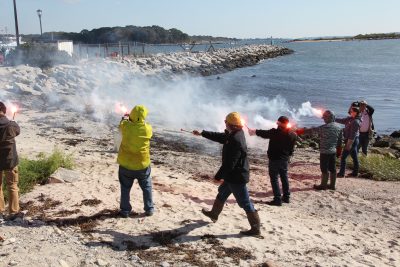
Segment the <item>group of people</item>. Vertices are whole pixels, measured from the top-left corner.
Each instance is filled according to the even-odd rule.
[[[366,156],[369,141],[373,133],[373,126],[372,115],[375,110],[364,101],[352,103],[349,112],[349,117],[341,119],[336,118],[332,111],[326,110],[322,116],[325,123],[319,127],[293,129],[289,126],[289,119],[284,116],[280,116],[277,121],[277,128],[266,130],[247,128],[250,136],[257,136],[269,140],[267,155],[269,160],[268,166],[270,179],[274,197],[265,204],[276,206],[280,206],[284,203],[290,203],[290,191],[288,175],[289,160],[293,154],[298,135],[309,134],[318,134],[320,138],[320,155],[321,183],[314,188],[318,190],[335,189],[337,177],[345,177],[346,159],[349,155],[353,158],[354,167],[351,175],[357,177],[359,169],[358,151],[361,147],[363,152]],[[222,163],[214,178],[220,181],[218,192],[211,210],[201,210],[204,215],[216,222],[229,196],[233,194],[239,206],[245,210],[251,228],[240,233],[250,236],[260,236],[260,218],[250,198],[247,186],[250,176],[246,139],[240,114],[235,111],[227,115],[225,119],[225,132],[200,131],[194,129],[193,134],[222,144]],[[152,183],[150,161],[150,140],[152,136],[152,126],[146,122],[148,111],[144,105],[136,105],[129,114],[125,114],[120,122],[119,127],[122,137],[117,160],[119,165],[118,176],[120,184],[120,216],[126,218],[130,216],[132,209],[130,202],[130,193],[133,183],[137,179],[143,193],[143,200],[145,215],[152,216],[154,212],[154,207],[152,195]],[[13,121],[9,121],[6,116],[6,106],[0,101],[0,184],[1,186],[4,172],[9,192],[9,211],[11,215],[19,212],[18,199],[18,158],[14,139],[20,132],[19,126]],[[0,214],[5,211],[3,193],[0,186]],[[336,158],[341,156],[340,169],[336,174]],[[345,125],[343,131],[338,122]],[[279,177],[282,185],[282,193],[279,184]],[[342,145],[344,141],[344,150],[342,154]]]

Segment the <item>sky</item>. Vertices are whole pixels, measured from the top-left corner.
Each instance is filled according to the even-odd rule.
[[[95,28],[132,25],[139,26],[148,26],[157,25],[167,29],[176,28],[190,35],[207,35],[240,38],[291,38],[333,36],[352,36],[358,34],[400,32],[400,0],[203,0],[199,1],[185,0],[42,0],[16,0],[20,34],[40,34],[39,20],[36,10],[41,8],[43,32],[54,31],[79,32],[84,29],[90,30]],[[0,33],[15,33],[13,0],[0,0]]]

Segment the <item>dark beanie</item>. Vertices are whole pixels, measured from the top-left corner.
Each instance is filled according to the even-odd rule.
[[[278,119],[278,121],[284,124],[288,123],[289,121],[289,119],[285,116],[280,116]]]
[[[7,109],[4,103],[2,102],[0,102],[0,111],[1,111],[5,114],[7,110]]]

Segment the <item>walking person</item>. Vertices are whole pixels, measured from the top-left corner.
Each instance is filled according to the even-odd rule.
[[[283,202],[290,203],[290,192],[288,176],[288,166],[290,157],[293,155],[295,143],[297,139],[296,133],[292,131],[288,125],[290,120],[285,116],[278,117],[277,128],[273,128],[269,130],[264,130],[248,129],[248,131],[251,136],[256,135],[262,138],[270,139],[267,152],[269,160],[269,165],[268,163],[270,180],[274,196],[273,200],[265,203],[272,206],[281,206]],[[282,196],[279,184],[278,178],[279,176],[282,184],[283,198]]]
[[[303,134],[310,135],[318,135],[320,139],[320,161],[321,177],[321,181],[320,185],[314,185],[314,189],[319,190],[324,190],[328,189],[335,190],[336,180],[336,157],[340,157],[341,153],[342,137],[342,130],[339,125],[335,121],[335,116],[333,112],[329,110],[327,110],[323,113],[322,117],[325,123],[318,127],[309,128],[309,129],[304,128],[300,128],[295,131],[299,135]],[[328,179],[330,182],[328,186]]]
[[[346,160],[349,155],[352,157],[353,163],[353,170],[350,176],[357,177],[359,170],[359,166],[358,155],[357,150],[359,142],[359,130],[361,121],[360,116],[360,112],[359,108],[355,107],[351,107],[349,112],[351,113],[349,117],[340,119],[336,118],[335,122],[346,125],[343,131],[344,145],[344,149],[341,158],[340,165],[340,169],[336,177],[342,178],[345,176]]]
[[[150,140],[152,136],[152,129],[151,125],[144,121],[148,113],[147,107],[141,105],[136,105],[127,117],[127,115],[120,121],[119,129],[122,135],[122,139],[118,154],[119,171],[118,173],[121,190],[120,209],[120,215],[125,218],[129,217],[132,210],[132,207],[130,203],[130,192],[135,179],[137,179],[143,193],[143,199],[145,215],[148,216],[152,216],[154,211],[152,195],[152,183],[150,161]]]
[[[9,220],[13,220],[20,215],[19,198],[19,192],[18,183],[19,179],[18,172],[18,163],[19,163],[16,145],[15,137],[20,134],[20,128],[15,121],[11,121],[5,116],[7,109],[4,103],[0,101],[0,217],[5,213],[5,204],[3,190],[3,181],[5,177],[8,193],[8,202]]]
[[[258,213],[255,209],[253,204],[250,199],[248,190],[246,185],[249,181],[249,165],[247,155],[247,147],[244,133],[242,129],[243,127],[239,113],[234,112],[227,114],[225,122],[226,128],[224,133],[205,131],[200,132],[194,129],[193,134],[198,136],[202,136],[210,140],[223,144],[222,157],[222,164],[218,171],[215,175],[215,179],[223,181],[219,187],[218,192],[211,211],[202,210],[203,214],[208,217],[215,223],[223,209],[224,204],[230,195],[233,194],[238,204],[246,213],[251,229],[247,231],[240,231],[241,234],[249,236],[260,236],[260,219]]]
[[[361,119],[360,128],[359,139],[359,143],[357,149],[358,153],[361,147],[361,149],[363,154],[367,156],[368,150],[368,146],[370,141],[373,137],[374,133],[374,127],[373,120],[372,116],[374,112],[375,111],[373,107],[369,105],[368,104],[365,100],[361,100],[363,101],[353,102],[351,106],[358,107],[359,107]]]

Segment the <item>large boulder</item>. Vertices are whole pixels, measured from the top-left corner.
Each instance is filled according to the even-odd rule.
[[[72,183],[80,179],[81,175],[81,173],[77,171],[67,169],[63,168],[60,168],[48,178],[47,183],[62,183],[66,182],[68,183]]]
[[[400,138],[400,130],[396,131],[395,131],[389,135],[392,137],[395,138]]]

